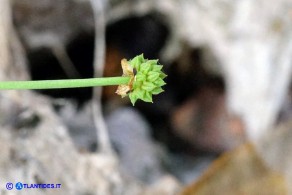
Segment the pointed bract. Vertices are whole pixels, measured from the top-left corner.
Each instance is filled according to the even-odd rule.
[[[153,82],[159,78],[160,74],[160,73],[152,71],[148,73],[147,81],[152,82]]]

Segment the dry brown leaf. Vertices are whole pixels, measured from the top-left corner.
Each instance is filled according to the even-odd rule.
[[[224,154],[210,166],[208,170],[201,177],[198,181],[185,188],[181,194],[184,195],[222,195],[220,194],[229,195],[239,194],[246,195],[256,195],[260,194],[279,195],[287,194],[287,186],[285,182],[284,176],[268,168],[264,163],[257,153],[252,144],[247,143],[232,151]]]

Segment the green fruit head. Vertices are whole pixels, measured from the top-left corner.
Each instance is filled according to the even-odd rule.
[[[158,65],[158,60],[152,60],[144,59],[143,54],[142,54],[138,56],[127,62],[130,68],[127,68],[127,70],[132,69],[133,73],[134,74],[128,74],[123,76],[132,76],[133,78],[128,85],[129,89],[130,89],[128,93],[130,99],[133,105],[135,104],[138,99],[140,99],[146,102],[153,102],[152,97],[154,95],[156,95],[164,91],[161,87],[165,85],[164,79],[167,75],[165,74],[161,71],[163,66],[162,65]],[[124,67],[122,63],[123,68],[124,70]]]

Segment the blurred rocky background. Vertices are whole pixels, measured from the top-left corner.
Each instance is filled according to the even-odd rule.
[[[292,2],[288,0],[255,1],[249,0],[165,0],[161,1],[147,0],[1,0],[0,5],[0,80],[32,80],[90,78],[98,74],[106,76],[118,76],[122,74],[120,62],[122,58],[130,59],[143,52],[146,58],[159,60],[167,74],[165,92],[155,97],[153,104],[138,102],[134,108],[126,97],[122,99],[115,94],[116,87],[104,87],[101,96],[94,95],[91,88],[26,91],[0,91],[0,194],[122,194],[167,194],[291,194],[292,170],[291,162],[292,124],[291,74],[292,68]],[[6,190],[6,182],[20,182],[27,183],[62,183],[61,189],[42,189]]]

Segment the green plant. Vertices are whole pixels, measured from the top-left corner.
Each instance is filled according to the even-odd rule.
[[[144,59],[143,54],[142,54],[129,61],[125,59],[121,61],[123,72],[123,76],[119,77],[105,77],[101,78],[79,79],[51,80],[29,81],[0,81],[0,89],[4,90],[21,89],[46,89],[67,88],[90,87],[100,86],[119,85],[116,93],[124,97],[129,95],[129,97],[133,105],[134,105],[137,100],[140,99],[146,102],[152,102],[152,95],[156,95],[163,92],[162,86],[166,84],[163,80],[166,76],[162,71],[162,65],[158,65],[158,60],[150,60]]]

